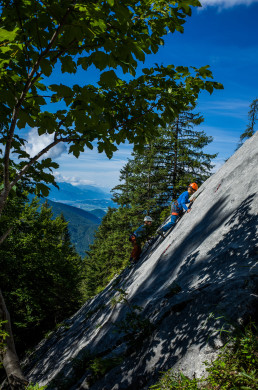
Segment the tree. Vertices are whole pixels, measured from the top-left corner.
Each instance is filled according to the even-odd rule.
[[[161,197],[166,201],[175,200],[189,183],[189,182],[194,181],[198,183],[204,182],[211,174],[211,169],[213,168],[212,161],[217,155],[205,153],[203,149],[214,139],[210,136],[207,136],[204,131],[200,131],[197,127],[204,121],[203,117],[199,114],[195,114],[190,110],[188,110],[179,114],[174,123],[167,128],[167,133],[168,145],[166,145],[167,151],[164,155],[163,160],[163,164],[167,165],[167,173],[166,177],[167,183],[168,193]]]
[[[221,84],[205,79],[213,77],[207,65],[199,69],[194,68],[167,66],[156,66],[150,69],[143,69],[141,76],[126,81],[118,76],[118,70],[135,77],[138,61],[145,61],[145,55],[157,52],[159,46],[164,43],[163,38],[167,33],[177,31],[182,32],[186,16],[191,14],[191,6],[200,6],[199,0],[164,1],[132,0],[79,0],[46,0],[42,1],[26,0],[2,0],[0,11],[1,26],[0,31],[0,124],[2,151],[3,180],[0,197],[0,216],[6,205],[9,194],[20,180],[28,179],[35,184],[37,193],[46,195],[48,190],[47,183],[54,183],[52,170],[59,166],[46,155],[50,149],[61,143],[69,144],[69,152],[78,157],[85,148],[93,149],[93,141],[97,142],[99,152],[104,152],[111,158],[118,145],[127,140],[139,149],[146,139],[152,137],[158,125],[163,126],[175,118],[185,105],[195,101],[201,89],[205,89],[211,93],[214,88],[222,88]],[[94,66],[99,72],[99,81],[94,85],[68,85],[51,83],[50,76],[62,79],[56,70],[60,65],[62,73],[75,73],[79,67],[88,72]],[[30,156],[25,149],[26,138],[23,129],[35,127],[39,135],[48,134],[53,136],[48,145],[34,156]],[[0,242],[10,233],[8,229],[3,235]],[[7,346],[6,356],[10,353]]]
[[[150,69],[143,69],[143,73],[140,77],[127,81],[120,79],[115,71],[119,68],[135,77],[137,61],[144,61],[146,54],[157,51],[164,35],[169,31],[183,30],[182,25],[186,16],[191,14],[191,5],[200,5],[197,0],[180,1],[177,6],[172,2],[155,1],[151,3],[147,0],[140,2],[132,0],[126,2],[110,0],[105,2],[73,1],[68,0],[36,2],[29,0],[25,2],[19,1],[4,1],[0,11],[2,24],[0,39],[1,43],[0,50],[1,90],[5,91],[0,100],[1,141],[4,146],[3,171],[4,185],[0,199],[0,211],[2,211],[11,188],[23,177],[33,178],[38,192],[46,194],[47,188],[41,181],[53,182],[53,176],[45,171],[58,167],[50,158],[39,159],[60,142],[69,143],[69,152],[78,157],[85,147],[92,148],[92,141],[97,140],[99,153],[104,151],[110,158],[121,142],[129,141],[139,148],[146,138],[151,136],[158,125],[169,122],[190,102],[194,102],[202,88],[212,92],[213,88],[222,88],[219,83],[204,80],[212,75],[207,65],[199,69],[193,68],[192,74],[187,67],[157,66]],[[100,75],[97,87],[90,84],[83,86],[75,85],[71,87],[61,84],[49,84],[48,79],[54,72],[59,63],[62,73],[75,73],[80,66],[87,72],[92,64],[99,70]],[[38,128],[38,134],[53,134],[53,141],[35,156],[29,156],[24,149],[25,140],[18,132],[27,126]],[[21,160],[16,165],[16,173],[13,177],[9,171],[11,154]],[[47,103],[49,111],[42,111]]]
[[[216,154],[210,154],[204,153],[203,148],[212,141],[212,137],[207,136],[204,132],[195,128],[203,122],[203,118],[198,114],[187,111],[179,114],[175,121],[165,129],[159,128],[159,136],[144,146],[144,153],[134,153],[132,158],[121,171],[120,179],[121,183],[112,190],[113,194],[113,200],[121,206],[126,206],[134,209],[135,213],[142,216],[144,213],[151,214],[154,218],[158,216],[163,208],[173,199],[176,199],[190,181],[196,181],[200,183],[204,181],[210,176],[210,172],[212,167],[211,160],[215,158]]]
[[[86,293],[86,298],[92,297],[101,291],[116,274],[127,265],[131,246],[128,238],[132,227],[132,222],[129,211],[122,208],[109,208],[107,213],[103,218],[101,223],[95,235],[94,243],[91,245],[86,257],[84,260],[85,262],[84,289]]]
[[[17,349],[22,353],[29,349],[42,338],[45,333],[53,328],[79,308],[82,301],[82,293],[80,288],[82,280],[83,262],[71,244],[67,224],[62,216],[53,219],[53,214],[47,204],[41,206],[35,198],[31,203],[26,203],[21,212],[21,219],[17,221],[16,225],[11,233],[0,247],[0,264],[1,272],[0,279],[2,290],[6,296],[6,300],[13,323],[13,332],[15,336]]]
[[[246,129],[240,136],[240,146],[242,145],[244,140],[247,138],[248,138],[252,137],[255,131],[254,127],[258,118],[258,99],[256,99],[251,103],[249,113],[248,111],[249,123]]]
[[[120,177],[120,184],[112,190],[114,201],[118,204],[118,208],[109,209],[96,234],[95,239],[85,260],[86,265],[85,288],[90,298],[102,290],[115,275],[128,264],[129,256],[132,247],[128,240],[130,234],[143,223],[144,216],[147,214],[152,216],[154,220],[152,227],[153,231],[163,222],[163,215],[171,199],[176,199],[185,187],[192,181],[202,182],[209,177],[212,166],[211,161],[217,155],[211,155],[203,152],[203,148],[212,141],[212,137],[207,136],[204,131],[199,130],[195,127],[203,122],[203,117],[188,111],[180,114],[176,120],[166,129],[158,128],[158,136],[146,145],[142,153],[133,153],[132,157],[122,169]]]

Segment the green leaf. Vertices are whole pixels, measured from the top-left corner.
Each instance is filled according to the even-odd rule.
[[[212,82],[206,82],[205,84],[205,88],[211,95],[213,91],[213,86]]]
[[[71,56],[64,56],[66,57],[61,57],[60,60],[62,65],[61,68],[62,73],[68,72],[69,73],[76,73],[77,67],[75,62],[73,61]]]
[[[45,184],[41,183],[37,183],[36,186],[36,193],[39,195],[44,195],[42,196],[47,197],[49,195],[49,191],[50,189]]]
[[[52,134],[57,129],[57,125],[55,115],[47,112],[42,112],[44,113],[40,114],[38,122],[38,134],[41,135],[45,133]]]
[[[54,92],[56,93],[53,95],[51,100],[55,102],[56,101],[63,99],[65,99],[64,100],[67,106],[68,105],[72,103],[74,94],[73,90],[69,87],[65,85],[61,84],[59,85],[53,84],[49,86],[49,89]]]
[[[96,52],[95,52],[89,57],[89,61],[93,64],[100,70],[102,70],[106,68],[109,64],[109,55],[105,53],[102,51],[98,51]]]
[[[35,125],[35,123],[33,117],[23,110],[22,109],[19,113],[19,118],[17,122],[17,127],[20,129],[26,128],[25,127],[27,123],[30,127],[34,127]]]
[[[0,40],[1,42],[6,41],[10,41],[8,42],[14,41],[19,31],[19,29],[17,28],[11,31],[5,30],[4,28],[0,28]]]
[[[108,71],[104,72],[103,72],[100,77],[98,84],[104,87],[112,87],[116,86],[117,83],[119,79],[118,78],[116,74],[113,70]]]
[[[93,150],[93,146],[92,143],[88,142],[90,141],[85,141],[86,146],[91,150]]]
[[[45,76],[50,76],[52,72],[52,66],[50,61],[44,58],[43,58],[40,63],[41,70]]]
[[[69,149],[69,153],[71,153],[77,158],[79,157],[80,153],[84,151],[83,145],[76,143],[78,144],[75,144],[71,145]]]
[[[133,47],[133,51],[137,59],[139,59],[141,61],[145,61],[145,56],[144,52],[139,44],[135,43]]]
[[[189,68],[184,66],[178,66],[177,68],[176,66],[176,71],[184,76],[186,76],[190,74],[189,72]]]
[[[96,19],[92,22],[92,26],[95,28],[99,28],[102,32],[105,32],[106,30],[107,25],[106,24],[105,20],[101,19],[96,20]]]

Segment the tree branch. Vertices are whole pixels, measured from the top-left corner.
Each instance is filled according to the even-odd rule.
[[[29,64],[28,48],[27,41],[27,37],[24,30],[22,20],[20,14],[20,12],[17,1],[15,1],[15,6],[18,17],[19,22],[20,26],[21,29],[23,34],[25,46],[25,50],[24,51],[24,46],[23,44],[23,49],[24,55],[28,63]],[[29,65],[28,66],[28,74],[29,72]]]
[[[43,149],[28,162],[18,173],[10,184],[11,189],[14,185],[16,185],[17,183],[21,178],[28,170],[41,156],[49,151],[49,150],[63,140],[61,139],[57,139],[53,141],[53,142]]]
[[[33,84],[41,76],[41,72],[35,76],[34,76],[38,69],[40,65],[41,60],[50,52],[51,48],[56,40],[64,23],[72,8],[70,6],[53,34],[46,48],[39,56],[36,62],[32,68],[29,74],[23,90],[20,96],[15,105],[12,115],[11,123],[9,128],[9,132],[6,144],[4,159],[4,166],[3,179],[5,192],[4,201],[5,201],[8,195],[11,188],[19,179],[24,173],[18,174],[12,183],[10,183],[9,166],[10,158],[11,146],[18,117],[19,112],[26,95]],[[25,171],[32,165],[30,163],[28,167]],[[34,157],[31,161],[35,162]],[[15,179],[19,176],[18,180]],[[24,171],[23,169],[20,173]],[[0,211],[1,214],[1,208]]]

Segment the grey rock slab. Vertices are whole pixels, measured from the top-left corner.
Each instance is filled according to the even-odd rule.
[[[146,389],[158,379],[160,372],[168,369],[181,370],[190,377],[203,375],[205,371],[204,361],[210,361],[215,358],[223,341],[223,330],[245,322],[249,317],[257,315],[258,267],[257,224],[258,196],[258,133],[254,134],[225,164],[200,187],[190,213],[186,213],[164,240],[158,239],[151,248],[147,248],[140,260],[134,267],[128,268],[110,282],[106,288],[92,300],[87,302],[74,316],[67,320],[66,327],[60,329],[38,345],[32,356],[25,361],[25,371],[29,379],[42,385],[47,385],[47,389],[82,389],[103,390],[128,389]],[[131,305],[138,305],[143,309],[139,313],[136,309],[138,329],[133,333],[130,328],[121,330],[121,325],[131,311],[125,301],[113,307],[111,303],[112,297],[120,295],[116,288],[122,288],[127,294],[127,298]],[[104,375],[94,378],[89,367],[92,359],[111,361],[115,357],[121,357],[120,361],[113,364]],[[152,326],[147,326],[147,319]]]

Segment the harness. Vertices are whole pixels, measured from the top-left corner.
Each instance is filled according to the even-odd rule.
[[[172,202],[171,207],[171,214],[177,216],[181,216],[183,214],[183,210],[181,209],[180,208],[177,201],[173,201],[175,202]]]
[[[133,234],[132,233],[129,237],[129,241],[131,242],[135,242],[136,240],[136,236]]]

